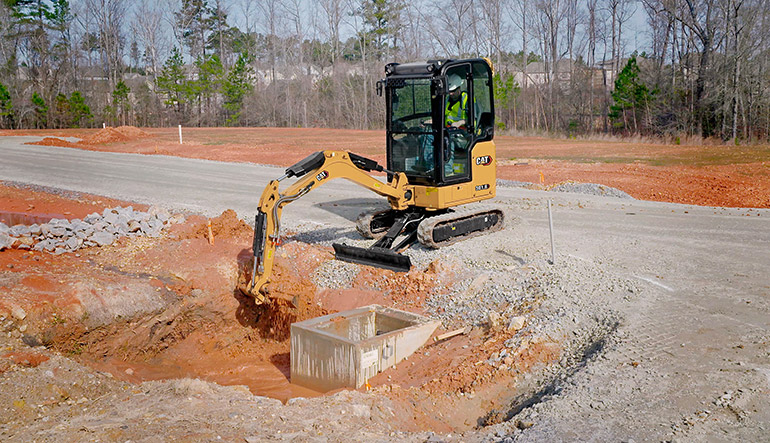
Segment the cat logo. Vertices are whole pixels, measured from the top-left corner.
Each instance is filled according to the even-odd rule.
[[[329,174],[328,172],[324,170],[318,174],[317,173],[316,180],[319,181],[319,182],[327,178],[328,178]]]
[[[485,166],[490,165],[492,162],[492,157],[488,155],[483,156],[477,157],[475,161],[476,165]]]
[[[478,191],[480,191],[485,190],[490,188],[490,185],[488,184],[482,184],[484,185],[479,185],[475,186],[475,190]]]

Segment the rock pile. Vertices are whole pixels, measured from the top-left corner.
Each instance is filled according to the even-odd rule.
[[[53,219],[47,223],[27,225],[20,224],[10,227],[0,222],[0,250],[7,248],[29,249],[57,254],[75,251],[84,247],[111,245],[117,238],[125,236],[146,236],[155,238],[160,236],[164,225],[175,222],[179,216],[172,217],[167,210],[152,206],[148,212],[136,211],[130,206],[126,207],[107,208],[100,214],[95,212],[80,220]]]

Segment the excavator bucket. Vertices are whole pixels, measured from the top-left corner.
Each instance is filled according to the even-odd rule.
[[[389,249],[376,247],[366,248],[355,247],[342,244],[333,244],[335,254],[337,259],[349,262],[355,263],[392,270],[398,272],[408,272],[411,268],[411,262],[409,257],[395,252]]]

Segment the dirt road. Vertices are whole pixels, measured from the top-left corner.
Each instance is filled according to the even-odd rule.
[[[414,357],[415,368],[441,352],[451,354],[427,377],[406,365],[383,373],[374,390],[292,400],[287,404],[253,395],[244,389],[191,380],[125,383],[49,350],[31,348],[49,361],[0,369],[0,405],[6,417],[0,423],[0,436],[7,440],[55,440],[66,434],[74,439],[166,439],[257,441],[264,439],[434,441],[682,440],[763,441],[770,432],[770,249],[770,210],[726,209],[500,187],[495,201],[504,207],[511,223],[501,232],[436,251],[418,248],[408,251],[419,271],[410,281],[441,264],[464,276],[441,291],[426,293],[425,312],[446,322],[481,324],[491,309],[506,315],[527,315],[527,328],[502,338],[492,335],[454,347],[433,347]],[[0,179],[72,189],[211,214],[229,207],[249,219],[260,188],[282,170],[252,165],[29,147],[16,149],[0,143],[0,155],[9,161],[0,167]],[[357,242],[351,222],[359,211],[382,204],[344,183],[333,183],[285,210],[284,219],[294,234],[286,248],[287,260],[312,257],[333,241]],[[318,281],[332,273],[342,288],[319,286],[320,294],[352,288],[363,270],[329,261],[308,272]],[[30,351],[21,341],[24,322],[10,312],[3,314],[1,344],[9,353]],[[196,309],[216,302],[217,284],[200,284],[205,295],[184,299]],[[554,202],[556,261],[551,265],[546,200]],[[554,345],[556,357],[537,361],[530,367],[516,366],[535,350]],[[110,264],[110,254],[120,253],[128,267],[119,269],[137,274],[123,248],[88,257],[97,264]],[[0,283],[12,292],[20,283],[11,270],[3,270]],[[481,292],[470,294],[469,281],[481,281]],[[467,384],[458,373],[475,367]],[[48,157],[52,169],[39,165]],[[503,352],[516,356],[508,364]],[[353,272],[346,282],[338,279]]]
[[[620,189],[638,199],[713,206],[770,208],[770,147],[766,145],[728,145],[706,140],[699,144],[684,145],[659,143],[647,140],[587,139],[557,139],[542,137],[495,134],[498,170],[498,178],[536,183],[547,187],[566,181],[602,184]],[[385,136],[383,131],[343,130],[319,128],[184,128],[184,144],[179,144],[177,128],[148,128],[143,131],[132,127],[108,128],[99,130],[92,129],[0,131],[0,135],[31,135],[48,136],[42,144],[52,146],[65,146],[101,152],[138,153],[148,155],[164,155],[231,162],[249,162],[287,167],[317,150],[345,150],[369,157],[384,164]],[[56,137],[77,137],[63,140]]]

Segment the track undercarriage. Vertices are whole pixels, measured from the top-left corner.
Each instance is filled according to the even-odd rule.
[[[502,209],[488,206],[473,209],[432,211],[420,208],[410,208],[406,210],[389,210],[360,214],[355,227],[363,237],[377,240],[369,249],[339,244],[333,244],[337,259],[404,272],[411,268],[410,258],[400,253],[416,242],[431,248],[438,248],[452,244],[462,240],[503,229],[504,215]]]

